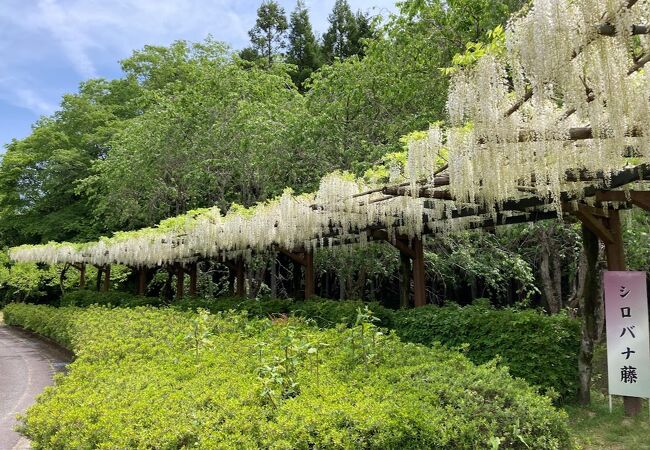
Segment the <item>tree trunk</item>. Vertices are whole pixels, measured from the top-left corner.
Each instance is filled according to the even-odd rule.
[[[580,301],[580,309],[582,317],[582,334],[578,365],[580,385],[579,392],[579,402],[583,405],[590,405],[590,391],[591,387],[593,351],[594,343],[598,337],[598,310],[602,308],[600,290],[600,276],[598,268],[599,244],[598,237],[583,224],[582,228],[583,246],[586,264],[583,281],[579,283],[582,287],[582,292],[578,293]]]
[[[541,257],[539,269],[543,294],[547,304],[550,313],[554,314],[559,312],[561,308],[561,300],[559,299],[555,290],[555,283],[551,273],[551,249],[548,241],[549,239],[548,233],[544,232],[540,233]]]

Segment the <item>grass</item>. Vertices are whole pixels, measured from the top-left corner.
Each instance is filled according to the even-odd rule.
[[[624,416],[623,401],[622,397],[614,396],[612,400],[612,413],[609,412],[607,389],[607,359],[606,346],[604,342],[595,347],[593,363],[593,385],[591,397],[591,404],[588,408],[577,405],[569,405],[564,408],[569,416],[569,425],[573,435],[581,447],[585,450],[650,450],[650,414],[648,410],[648,401],[644,399],[642,412],[638,417],[630,418]]]
[[[648,400],[643,400],[643,412],[638,416],[633,418],[625,417],[623,411],[623,401],[621,397],[613,397],[613,411],[610,415],[607,395],[597,391],[592,391],[592,404],[588,407],[582,407],[575,405],[564,407],[570,418],[569,425],[579,445],[586,450],[637,450],[650,449],[650,416],[648,410]]]

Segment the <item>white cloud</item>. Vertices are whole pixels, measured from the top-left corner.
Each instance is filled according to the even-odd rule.
[[[249,45],[248,30],[254,25],[257,9],[262,0],[0,0],[0,103],[31,111],[35,117],[54,112],[63,93],[75,90],[79,82],[87,78],[99,76],[110,78],[119,75],[118,60],[128,57],[133,51],[147,45],[167,45],[178,39],[201,41],[210,33],[215,39],[229,43],[236,49]],[[334,4],[334,0],[307,0],[315,30],[321,35],[327,28],[327,17]],[[388,11],[394,11],[393,0],[349,0],[352,8],[386,16]],[[279,0],[289,15],[295,4],[295,0]]]
[[[13,106],[30,111],[36,116],[47,115],[52,114],[57,108],[57,104],[48,100],[36,90],[30,87],[28,80],[11,77],[0,78],[0,99]]]
[[[61,45],[66,55],[72,63],[80,75],[89,78],[97,76],[97,72],[88,52],[94,45],[91,35],[86,33],[71,20],[71,15],[54,0],[40,0],[38,4],[39,16],[44,26],[49,30],[52,35]]]

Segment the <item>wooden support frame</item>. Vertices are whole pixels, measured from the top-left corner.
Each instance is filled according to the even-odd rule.
[[[596,200],[600,202],[629,202],[649,212],[650,212],[650,191],[631,191],[627,192],[621,191],[600,191],[596,193]]]
[[[102,292],[107,292],[111,289],[110,288],[111,264],[106,264],[108,265],[105,265],[103,270],[104,272],[104,276],[102,288]]]
[[[579,205],[578,209],[574,210],[572,213],[607,245],[614,243],[614,237],[606,225],[606,224],[602,219],[595,215],[583,205]],[[612,217],[613,210],[609,217]],[[618,215],[617,210],[615,215]]]
[[[402,258],[402,267],[405,269],[408,265],[405,258],[411,259],[412,263],[411,275],[413,284],[414,307],[421,307],[426,305],[426,274],[424,256],[423,240],[418,237],[411,239],[403,236],[399,236],[391,240],[386,230],[374,230],[371,234],[371,238],[377,240],[385,240],[399,250]],[[406,279],[403,273],[402,287],[400,295],[401,297],[400,303],[402,307],[408,304],[408,290],[405,283]]]
[[[146,268],[142,267],[139,268],[138,281],[138,295],[140,295],[144,296],[146,292],[147,282],[147,272]]]
[[[294,262],[302,266],[304,270],[305,292],[305,298],[306,300],[315,296],[315,280],[314,273],[313,252],[309,251],[291,252],[280,248],[280,252],[288,257]]]
[[[175,271],[176,273],[176,300],[182,299],[184,294],[184,285],[185,271],[181,263],[176,263]]]
[[[72,264],[71,266],[79,271],[79,289],[85,289],[86,285],[86,267],[85,263],[81,263],[79,264]]]

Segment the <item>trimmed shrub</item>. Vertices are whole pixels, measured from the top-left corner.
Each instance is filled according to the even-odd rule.
[[[121,307],[152,306],[161,305],[161,300],[156,297],[148,297],[117,291],[100,292],[86,289],[81,289],[72,291],[66,293],[61,300],[61,306],[68,306],[87,307],[93,305]]]
[[[580,323],[564,314],[548,316],[533,310],[516,311],[511,309],[496,309],[483,305],[474,305],[462,307],[452,305],[443,307],[428,306],[416,309],[397,311],[394,316],[396,333],[404,340],[429,345],[439,342],[449,347],[463,348],[469,358],[477,364],[485,363],[497,357],[508,367],[513,376],[523,378],[546,391],[554,390],[562,399],[567,400],[575,395],[578,385],[577,365],[580,339]]]
[[[43,305],[39,305],[20,303],[11,303],[3,308],[3,319],[6,324],[10,325],[19,326],[49,338],[70,350],[73,349],[71,333],[72,327],[72,320],[74,313],[79,311],[75,308],[63,307],[59,308]]]
[[[179,310],[195,311],[200,307],[214,313],[232,310],[247,311],[250,318],[267,318],[279,315],[294,315],[312,321],[320,327],[332,327],[342,323],[352,327],[355,323],[358,310],[368,306],[374,316],[379,319],[375,324],[382,327],[395,329],[402,340],[428,345],[438,342],[453,348],[463,348],[469,358],[479,365],[498,357],[514,376],[523,378],[550,394],[557,393],[561,402],[573,398],[578,388],[577,362],[580,337],[580,322],[562,314],[550,316],[531,310],[494,309],[487,305],[477,304],[465,307],[453,305],[443,307],[429,306],[422,308],[394,311],[386,308],[377,303],[365,303],[358,301],[343,301],[315,298],[305,301],[296,301],[289,299],[253,299],[231,298],[205,299],[194,297],[173,303],[173,307]],[[92,304],[131,307],[158,303],[159,299],[116,292],[105,293],[87,290],[68,293],[63,300],[63,305],[78,306],[88,306]]]
[[[234,310],[247,311],[250,317],[265,318],[283,314],[290,314],[312,320],[320,327],[333,327],[341,323],[351,326],[355,324],[358,310],[368,306],[372,313],[379,320],[375,324],[385,327],[391,327],[393,311],[386,308],[377,303],[366,303],[359,301],[341,301],[318,298],[313,298],[306,301],[295,301],[291,299],[275,299],[271,298],[253,299],[231,298],[206,299],[198,298],[189,298],[173,303],[174,307],[181,310],[194,310],[201,308],[214,312]]]
[[[34,448],[61,450],[83,448],[261,448],[284,449],[334,448],[342,449],[499,448],[559,449],[572,447],[566,424],[566,415],[552,407],[548,398],[538,395],[525,382],[512,379],[506,371],[491,364],[476,367],[462,355],[438,346],[429,347],[402,343],[396,335],[383,333],[367,321],[353,327],[319,330],[298,319],[251,319],[236,313],[183,312],[168,308],[105,309],[100,307],[49,309],[49,316],[42,308],[28,305],[9,305],[5,312],[11,323],[41,329],[47,328],[36,323],[42,318],[62,328],[53,335],[68,335],[77,356],[65,377],[58,377],[55,386],[47,389],[25,416],[22,431],[32,439]],[[66,317],[52,322],[52,314]]]

